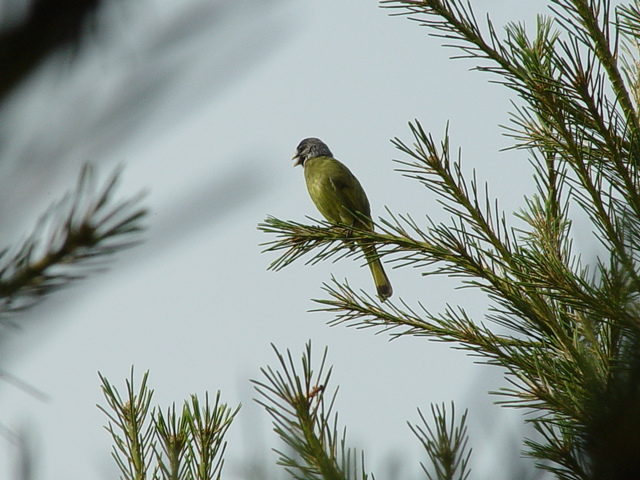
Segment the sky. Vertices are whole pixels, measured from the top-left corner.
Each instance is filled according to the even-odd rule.
[[[415,22],[392,16],[373,1],[242,0],[235,2],[192,0],[141,0],[130,5],[112,5],[100,15],[98,28],[73,61],[61,54],[46,62],[3,108],[0,128],[3,188],[0,197],[1,241],[6,244],[24,239],[48,204],[71,188],[83,162],[93,162],[104,179],[116,165],[125,166],[118,194],[125,198],[143,191],[149,212],[144,244],[116,256],[109,269],[54,295],[19,318],[26,327],[7,332],[1,360],[7,372],[41,392],[33,396],[7,382],[0,383],[0,423],[7,428],[27,432],[33,443],[37,480],[118,478],[103,415],[95,406],[103,403],[97,371],[122,390],[133,365],[136,380],[148,369],[156,405],[180,404],[192,394],[221,391],[223,402],[244,405],[229,433],[224,478],[245,478],[248,462],[264,465],[275,478],[282,476],[271,448],[280,447],[265,411],[255,403],[250,379],[262,379],[259,368],[276,363],[271,344],[299,358],[310,339],[317,359],[327,346],[334,387],[341,385],[336,406],[350,445],[366,450],[367,469],[380,477],[420,477],[421,448],[405,423],[418,421],[417,407],[428,413],[430,404],[455,401],[458,411],[469,408],[473,478],[513,478],[513,472],[527,464],[520,456],[521,413],[502,410],[486,392],[506,385],[499,371],[482,365],[450,346],[408,336],[392,341],[387,333],[327,326],[332,314],[312,311],[331,275],[369,293],[374,289],[367,269],[354,259],[306,266],[301,260],[279,272],[266,271],[276,255],[262,252],[261,244],[273,239],[256,228],[269,215],[298,222],[320,217],[307,195],[301,168],[292,168],[291,156],[301,138],[319,136],[356,175],[368,193],[374,218],[386,215],[384,209],[409,214],[426,226],[426,215],[437,221],[449,221],[431,192],[397,172],[393,160],[403,158],[389,140],[395,137],[411,142],[408,122],[416,119],[439,140],[448,127],[454,152],[459,148],[465,173],[474,171],[509,215],[523,203],[523,195],[533,192],[531,169],[523,152],[501,151],[511,144],[500,126],[508,124],[511,94],[468,61],[448,59],[454,53]],[[481,322],[488,303],[478,292],[457,289],[454,279],[423,277],[418,269],[387,267],[395,298],[439,313],[449,304],[463,306]],[[532,25],[546,2],[472,1],[488,11],[497,26],[516,19]],[[0,478],[12,478],[15,452],[9,440],[0,438]],[[507,462],[514,470],[494,468]]]

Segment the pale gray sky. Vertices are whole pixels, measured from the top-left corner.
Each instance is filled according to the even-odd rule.
[[[276,363],[269,342],[300,356],[309,338],[319,356],[326,344],[340,390],[337,405],[351,445],[366,450],[368,468],[383,479],[392,457],[403,461],[400,476],[420,477],[420,447],[405,423],[418,421],[416,407],[428,411],[430,403],[456,401],[459,410],[470,408],[474,478],[504,479],[494,469],[497,462],[518,461],[518,416],[495,407],[486,391],[503,385],[498,371],[474,364],[464,353],[424,339],[406,337],[390,343],[388,335],[325,325],[331,315],[309,312],[331,274],[371,293],[373,289],[368,270],[352,259],[306,267],[301,261],[280,272],[265,271],[275,256],[261,253],[260,243],[272,239],[255,228],[268,215],[300,221],[317,214],[307,194],[301,168],[293,169],[290,159],[299,140],[310,135],[322,138],[359,178],[368,193],[374,216],[383,215],[385,206],[398,213],[447,219],[430,192],[394,171],[393,158],[402,158],[389,141],[394,136],[411,141],[407,122],[416,118],[439,139],[449,121],[453,148],[461,147],[465,172],[475,168],[508,213],[518,208],[524,194],[534,190],[524,154],[498,151],[510,144],[498,124],[507,124],[510,93],[479,72],[469,72],[472,62],[448,60],[452,53],[416,23],[390,15],[373,1],[241,1],[242,7],[230,10],[225,2],[142,0],[134,5],[110,11],[98,36],[73,65],[49,62],[4,109],[0,137],[12,139],[1,147],[6,163],[0,166],[2,176],[13,180],[1,196],[26,205],[30,212],[15,217],[5,201],[3,241],[13,241],[6,231],[26,234],[41,209],[70,186],[81,164],[88,160],[103,165],[104,174],[115,164],[126,164],[121,195],[148,190],[148,242],[119,256],[111,270],[47,299],[28,316],[44,326],[14,332],[4,360],[12,373],[48,395],[46,403],[0,382],[0,421],[13,429],[24,423],[32,428],[39,458],[36,480],[116,479],[104,417],[94,405],[102,402],[97,370],[122,390],[132,364],[139,376],[148,369],[157,404],[180,403],[192,393],[221,390],[223,401],[245,404],[230,432],[225,478],[240,478],[243,461],[262,460],[273,467],[277,456],[269,449],[278,445],[266,413],[254,403],[249,378],[259,378],[259,367]],[[439,312],[448,304],[463,305],[480,321],[487,303],[480,294],[454,289],[458,282],[442,278],[423,278],[418,270],[388,270],[396,299]],[[510,19],[533,22],[546,2],[472,1],[490,11],[497,26]],[[0,438],[0,478],[6,478],[13,468],[11,445]]]

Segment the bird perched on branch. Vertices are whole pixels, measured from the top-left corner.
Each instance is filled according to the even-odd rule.
[[[293,166],[302,165],[309,195],[319,211],[330,223],[340,226],[352,227],[363,230],[373,231],[373,224],[370,214],[370,206],[365,192],[358,180],[344,164],[334,158],[327,145],[317,138],[306,138],[300,142],[292,159],[296,160]],[[378,295],[384,301],[392,295],[392,288],[378,255],[374,245],[359,243],[372,274]]]

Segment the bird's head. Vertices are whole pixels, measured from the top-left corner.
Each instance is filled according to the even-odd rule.
[[[292,159],[296,160],[293,166],[302,165],[309,159],[322,156],[333,157],[333,156],[327,145],[317,138],[306,138],[300,142]]]

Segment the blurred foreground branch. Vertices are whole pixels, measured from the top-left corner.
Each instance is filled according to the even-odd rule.
[[[91,23],[96,11],[104,1],[100,0],[30,0],[26,9],[26,13],[16,24],[6,25],[0,31],[0,103],[17,86],[48,56],[62,47],[77,47],[83,35]],[[11,2],[7,2],[6,8],[11,8]]]
[[[48,294],[60,289],[98,269],[104,268],[106,260],[116,252],[133,246],[140,242],[139,234],[143,228],[142,223],[146,210],[140,206],[141,195],[125,200],[118,200],[114,198],[120,172],[116,171],[102,186],[98,186],[93,169],[86,165],[80,174],[76,188],[53,206],[41,218],[34,232],[17,248],[8,247],[0,251],[0,317],[31,306]]]

